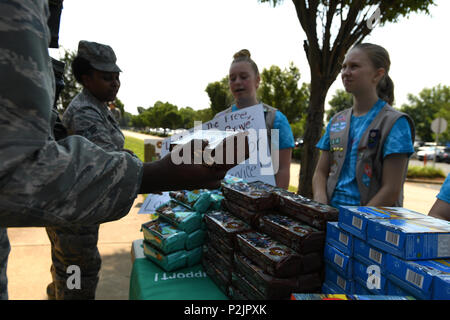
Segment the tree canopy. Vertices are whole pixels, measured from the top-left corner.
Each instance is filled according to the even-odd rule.
[[[435,135],[431,129],[431,122],[435,119],[439,117],[446,119],[448,124],[446,132],[440,135],[440,141],[443,143],[450,141],[450,86],[439,85],[431,88],[425,88],[416,96],[412,94],[408,94],[408,103],[403,104],[400,110],[408,114],[413,120],[415,124],[416,134],[421,140],[426,142],[435,141]]]
[[[58,110],[63,113],[67,107],[75,96],[80,92],[82,88],[81,84],[76,81],[71,68],[71,64],[74,59],[77,53],[68,49],[64,49],[63,55],[59,57],[59,61],[63,62],[65,65],[63,76],[64,85],[64,89],[61,91],[60,96],[58,103]]]
[[[331,108],[330,109],[326,111],[327,117],[327,121],[330,121],[333,116],[339,112],[352,107],[353,102],[353,98],[351,94],[342,89],[338,89],[332,97],[330,101],[327,103],[329,104]]]
[[[287,118],[290,123],[299,121],[304,117],[308,103],[309,97],[309,86],[304,82],[300,88],[298,86],[301,75],[299,69],[291,62],[288,68],[281,70],[280,67],[273,65],[268,69],[264,69],[261,74],[261,84],[258,90],[258,95],[261,101],[279,109]]]
[[[303,46],[310,68],[311,79],[310,96],[303,148],[307,151],[302,153],[301,168],[298,192],[307,197],[312,197],[312,178],[318,159],[319,154],[315,146],[322,133],[324,113],[324,106],[327,92],[339,73],[341,64],[347,51],[355,44],[363,41],[377,23],[383,25],[388,22],[397,22],[401,18],[415,12],[429,13],[428,7],[434,4],[434,0],[392,0],[388,1],[372,0],[292,0],[295,8],[297,17],[306,36]],[[257,0],[261,3],[269,3],[274,6],[281,4],[283,0]]]
[[[205,90],[209,96],[210,102],[210,107],[214,115],[226,109],[233,103],[234,99],[230,91],[229,84],[229,80],[228,76],[226,76],[219,81],[216,81],[208,84]]]

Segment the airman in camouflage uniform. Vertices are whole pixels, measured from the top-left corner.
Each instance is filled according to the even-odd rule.
[[[94,299],[101,265],[101,258],[97,247],[99,226],[95,225],[77,228],[59,227],[50,227],[46,228],[51,243],[52,263],[51,270],[53,281],[47,288],[47,292],[50,299]],[[82,91],[71,101],[62,118],[62,123],[70,133],[83,136],[106,151],[123,151],[125,139],[114,116],[108,107],[107,102],[95,96],[96,92],[91,92],[85,86]],[[88,69],[82,72],[88,74],[94,70],[117,73],[121,71],[116,64],[116,57],[111,47],[94,42],[80,41],[78,49],[77,59],[85,59],[84,63],[89,65]],[[80,267],[81,281],[81,289],[69,289],[66,284],[69,275],[66,271],[71,264]],[[107,74],[108,84],[115,95],[120,85],[119,81],[114,78],[115,74]],[[76,75],[80,81],[81,74]],[[111,95],[110,99],[116,98]]]
[[[69,230],[77,230],[82,226],[90,226],[119,219],[128,213],[138,193],[152,193],[160,191],[207,188],[216,189],[228,170],[236,164],[225,165],[220,168],[212,168],[199,164],[173,164],[170,155],[152,163],[143,163],[128,152],[106,151],[84,137],[73,135],[55,142],[53,127],[57,118],[52,106],[54,101],[55,85],[51,62],[48,52],[50,37],[47,21],[49,16],[48,2],[44,0],[0,0],[0,214],[0,298],[8,298],[7,289],[6,266],[10,248],[6,227],[65,227]]]
[[[47,0],[0,0],[0,199],[0,297],[7,298],[6,264],[9,251],[9,243],[5,227],[47,226],[77,228],[83,225],[93,225],[118,219],[127,214],[139,190],[143,172],[143,165],[140,160],[126,152],[107,152],[81,136],[71,136],[57,142],[53,139],[52,128],[55,118],[52,110],[55,88],[51,61],[47,51],[50,37],[47,21],[49,14]]]
[[[120,109],[116,107],[114,103],[111,103],[109,107],[111,112],[114,116],[116,120],[119,124],[120,126],[120,121],[122,117]]]

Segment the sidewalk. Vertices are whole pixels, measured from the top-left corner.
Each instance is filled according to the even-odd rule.
[[[143,197],[138,195],[129,214],[120,220],[106,223],[100,226],[98,247],[102,258],[102,265],[99,283],[97,289],[96,300],[127,300],[131,270],[131,242],[142,237],[140,230],[141,224],[148,221],[148,215],[138,214],[139,208],[143,201]],[[40,300],[47,299],[46,292],[47,285],[51,280],[50,268],[51,264],[50,245],[45,228],[9,228],[8,233],[11,245],[11,252],[9,257],[7,274],[8,276],[9,300]]]

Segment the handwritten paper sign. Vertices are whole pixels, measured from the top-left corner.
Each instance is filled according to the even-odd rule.
[[[156,212],[156,208],[160,206],[170,200],[169,192],[163,192],[162,195],[156,194],[148,194],[138,213],[139,214],[153,214]]]
[[[270,154],[270,147],[268,143],[264,113],[262,104],[257,105],[252,106],[219,116],[213,119],[187,131],[187,133],[191,133],[195,130],[232,130],[249,131],[250,153],[250,158],[231,169],[227,173],[244,179],[250,182],[258,180],[276,186],[272,161]],[[171,141],[181,138],[184,134],[179,134],[168,138],[163,141],[161,149],[161,156],[168,154]]]

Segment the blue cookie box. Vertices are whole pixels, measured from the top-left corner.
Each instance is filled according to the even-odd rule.
[[[369,264],[369,265],[357,259],[353,259],[353,278],[359,285],[363,287],[365,291],[369,292],[369,294],[378,295],[388,295],[387,291],[386,282],[387,279],[383,269],[379,265]],[[376,284],[372,282],[374,287],[370,287],[367,281],[369,277],[368,271],[370,266],[375,267],[373,268],[378,268],[379,274],[378,273],[379,278],[378,287],[376,287]]]
[[[405,260],[421,260],[450,258],[450,223],[436,218],[424,216],[422,219],[368,219],[367,233],[368,237],[368,243],[380,249],[397,256]]]
[[[387,258],[387,263],[386,268],[388,279],[401,288],[410,293],[417,298],[427,300],[445,296],[447,291],[449,291],[449,281],[445,286],[445,279],[442,283],[442,278],[446,278],[450,273],[450,260],[426,260],[406,261],[389,254]]]
[[[354,280],[350,277],[345,277],[341,274],[336,271],[328,262],[325,262],[325,283],[336,292],[328,292],[331,293],[338,293],[353,294],[355,286]]]
[[[379,249],[370,245],[366,242],[362,241],[358,239],[354,239],[353,248],[353,257],[369,265],[372,264],[376,264],[383,268],[385,267],[386,261],[386,253]]]
[[[326,242],[327,242],[348,256],[352,255],[354,243],[353,236],[339,227],[338,222],[327,222],[326,237]]]
[[[342,252],[328,243],[326,243],[324,249],[324,260],[345,278],[352,278],[352,260],[350,256],[346,255]]]
[[[390,219],[394,218],[397,219],[401,218],[408,219],[416,219],[424,217],[425,215],[403,208],[397,207],[380,207],[358,206],[339,206],[339,217],[338,221],[341,228],[359,238],[362,240],[366,240],[368,238],[367,229],[368,220],[375,219]]]

